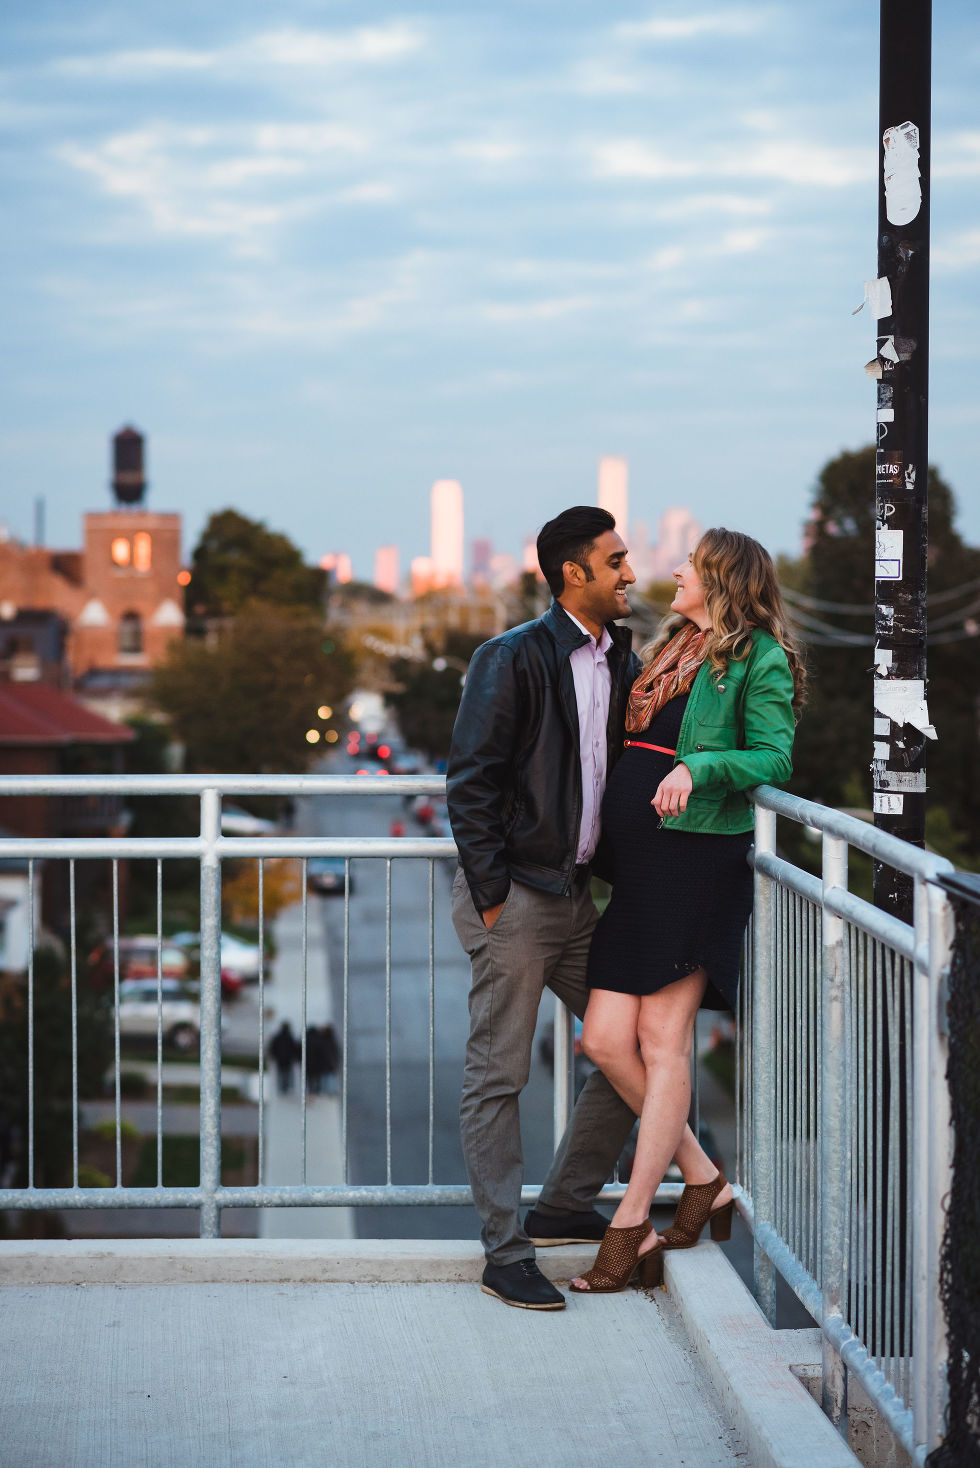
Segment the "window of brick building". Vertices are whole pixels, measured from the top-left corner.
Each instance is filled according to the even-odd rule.
[[[114,564],[121,567],[129,566],[131,558],[131,545],[129,539],[125,537],[115,537],[112,542],[110,549],[111,557]]]
[[[139,654],[143,652],[143,635],[142,620],[137,612],[125,612],[120,619],[119,628],[119,653],[124,654]]]
[[[151,552],[152,546],[150,533],[144,531],[135,533],[133,540],[133,561],[134,569],[140,572],[148,572],[151,568]]]

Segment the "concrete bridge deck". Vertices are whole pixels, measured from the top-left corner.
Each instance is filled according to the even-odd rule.
[[[473,1243],[278,1240],[0,1243],[3,1367],[0,1376],[0,1462],[10,1468],[165,1468],[351,1465],[360,1468],[489,1468],[520,1463],[533,1468],[662,1468],[744,1465],[853,1465],[856,1461],[791,1368],[812,1368],[820,1353],[817,1331],[773,1332],[720,1252],[712,1243],[667,1258],[666,1289],[589,1300],[571,1295],[565,1312],[543,1314],[510,1309],[484,1296],[476,1286],[482,1261]],[[542,1250],[541,1265],[560,1284],[591,1262],[592,1250]]]

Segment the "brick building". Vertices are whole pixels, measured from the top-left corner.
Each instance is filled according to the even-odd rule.
[[[181,573],[181,517],[175,513],[149,512],[144,506],[143,437],[127,427],[114,436],[114,508],[84,515],[84,542],[81,550],[55,550],[0,539],[0,628],[5,627],[22,655],[19,680],[30,680],[30,613],[47,612],[60,616],[65,628],[63,684],[101,702],[113,695],[118,699],[137,689],[148,669],[161,659],[171,639],[183,635],[184,621]],[[39,656],[35,678],[51,681]]]

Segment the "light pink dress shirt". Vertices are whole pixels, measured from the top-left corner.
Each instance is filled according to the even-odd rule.
[[[576,859],[577,865],[590,861],[595,852],[600,832],[601,805],[606,781],[607,757],[607,727],[611,687],[611,676],[606,656],[612,642],[608,629],[604,628],[599,643],[575,617],[568,613],[572,620],[588,638],[588,642],[571,653],[569,660],[573,676],[579,724],[583,805]]]

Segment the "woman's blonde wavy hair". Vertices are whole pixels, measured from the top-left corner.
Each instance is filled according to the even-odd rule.
[[[806,669],[790,627],[771,556],[759,542],[744,534],[718,527],[704,531],[690,557],[699,578],[712,631],[707,644],[707,657],[718,678],[724,675],[730,660],[745,659],[751,647],[751,633],[756,627],[770,634],[785,651],[794,681],[793,706],[798,718],[806,698]],[[644,667],[650,663],[687,619],[677,612],[664,618],[654,639],[641,652]]]

